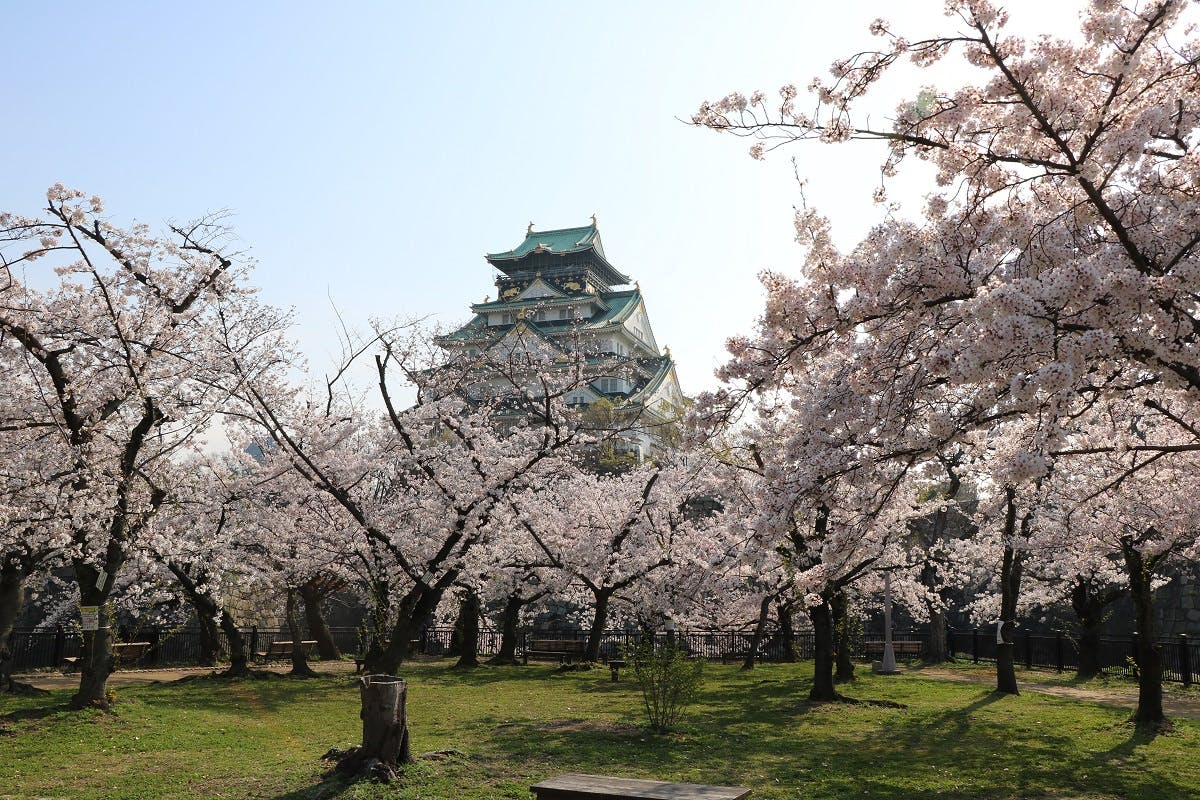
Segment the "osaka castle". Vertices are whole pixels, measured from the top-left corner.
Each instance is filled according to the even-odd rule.
[[[471,305],[472,319],[462,327],[437,341],[458,363],[477,363],[479,381],[467,390],[471,394],[501,393],[512,384],[512,374],[501,375],[507,366],[536,354],[533,363],[557,364],[565,371],[583,369],[582,379],[571,382],[564,397],[569,404],[586,410],[607,399],[621,425],[617,451],[638,460],[651,456],[670,443],[684,401],[669,350],[659,351],[639,285],[626,289],[631,280],[607,260],[594,216],[591,225],[535,232],[531,223],[523,240],[513,249],[484,256],[495,271],[496,298]]]

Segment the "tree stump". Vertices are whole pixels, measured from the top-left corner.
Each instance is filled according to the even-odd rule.
[[[363,743],[341,755],[337,770],[388,783],[396,777],[400,765],[412,761],[406,715],[407,682],[391,675],[365,675],[359,679],[361,702],[361,718],[363,722]]]

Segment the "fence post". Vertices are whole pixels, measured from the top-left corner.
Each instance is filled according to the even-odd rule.
[[[58,668],[62,665],[65,654],[65,633],[62,625],[55,625],[55,636],[53,650],[53,668]]]
[[[152,666],[157,666],[159,662],[159,638],[160,636],[158,627],[154,627],[149,630],[147,637],[150,643],[150,645],[147,662]]]
[[[1190,654],[1190,645],[1186,633],[1181,633],[1178,635],[1179,659],[1182,684],[1186,687],[1190,687],[1193,681],[1193,675]]]
[[[972,632],[972,657],[973,663],[978,663],[979,659],[979,630],[977,626]]]
[[[955,661],[955,646],[952,626],[946,625],[946,632],[945,651],[948,660],[952,662]]]
[[[1056,632],[1056,668],[1059,673],[1063,672],[1065,667],[1064,658],[1063,636],[1063,632],[1060,630]]]
[[[248,658],[253,659],[255,653],[259,652],[259,644],[258,640],[259,636],[257,624],[251,627],[250,638],[250,642]]]
[[[1025,632],[1025,654],[1026,668],[1031,670],[1033,665],[1032,644],[1031,631],[1027,629]]]
[[[428,649],[429,627],[424,625],[421,632],[420,643],[420,652],[423,656],[428,654]]]

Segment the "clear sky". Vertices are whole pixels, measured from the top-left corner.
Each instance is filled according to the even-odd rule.
[[[835,58],[873,46],[866,26],[880,15],[917,34],[949,28],[939,1],[837,3],[623,2],[588,3],[12,2],[5,12],[1,209],[33,213],[54,181],[102,195],[115,222],[183,220],[228,207],[239,236],[260,263],[255,277],[267,301],[295,309],[300,347],[319,370],[336,354],[334,303],[347,321],[365,330],[369,319],[433,315],[447,326],[467,319],[467,304],[496,292],[483,253],[515,247],[530,220],[540,229],[581,225],[596,213],[610,262],[641,283],[658,341],[671,346],[687,393],[712,386],[726,336],[749,332],[763,302],[756,274],[764,268],[794,271],[801,260],[790,220],[798,196],[789,157],[808,181],[808,200],[829,212],[847,244],[879,215],[871,200],[881,152],[875,145],[802,146],[760,164],[747,157],[748,142],[695,129],[683,123],[704,98],[790,83],[803,87]],[[1069,32],[1078,1],[1012,1],[1014,28]],[[880,103],[882,113],[919,91],[920,78],[911,75]]]

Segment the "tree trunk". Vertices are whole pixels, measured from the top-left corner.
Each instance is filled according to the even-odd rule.
[[[854,664],[852,658],[852,627],[847,611],[848,604],[844,592],[839,591],[833,598],[830,604],[830,610],[834,634],[835,670],[834,683],[848,682],[854,679]]]
[[[399,767],[412,760],[406,714],[406,701],[407,685],[404,680],[384,675],[366,675],[359,679],[361,706],[360,716],[363,724],[363,744],[347,752],[341,759],[338,766],[339,771],[355,773],[387,782],[395,778]]]
[[[100,629],[83,633],[79,664],[81,672],[79,688],[69,704],[76,709],[94,706],[107,709],[109,705],[106,682],[113,669],[112,645],[113,637],[108,625],[108,612],[100,606]]]
[[[947,633],[945,613],[938,607],[927,601],[927,610],[929,621],[929,638],[928,645],[925,650],[925,663],[930,664],[941,664],[947,661]]]
[[[1128,576],[1130,593],[1134,604],[1137,629],[1135,647],[1139,689],[1138,704],[1133,719],[1138,726],[1163,726],[1166,722],[1162,699],[1162,664],[1155,623],[1152,593],[1152,567],[1130,537],[1122,537],[1122,549]]]
[[[220,626],[226,637],[229,647],[230,666],[224,674],[229,677],[240,677],[250,674],[249,654],[246,640],[236,622],[227,611],[222,610],[220,617]]]
[[[996,650],[997,693],[1019,694],[1015,673],[1015,648],[1014,639],[1016,623],[1016,609],[1021,577],[1021,566],[1020,555],[1012,545],[1017,529],[1017,515],[1015,489],[1006,487],[1007,502],[1005,526],[1005,546],[1001,569],[1001,608]]]
[[[305,617],[310,634],[317,643],[317,649],[321,659],[331,661],[340,660],[341,654],[323,614],[322,605],[327,596],[321,590],[310,581],[301,586],[298,590],[303,601]]]
[[[481,603],[478,594],[472,589],[466,589],[461,600],[459,615],[454,629],[459,633],[461,650],[454,668],[473,668],[479,666],[478,655],[478,648],[480,632],[480,623]]]
[[[770,612],[771,596],[764,596],[760,604],[760,610],[747,652],[743,661],[741,670],[752,670],[760,647],[761,647]]]
[[[610,589],[594,592],[595,602],[595,611],[585,651],[585,660],[595,662],[600,660],[600,645],[607,623],[607,614],[611,593]]]
[[[1080,635],[1078,641],[1078,655],[1077,678],[1083,680],[1101,675],[1102,667],[1100,652],[1102,627],[1105,619],[1105,609],[1128,592],[1128,587],[1110,587],[1098,590],[1093,582],[1085,577],[1078,577],[1072,587],[1071,596],[1071,604],[1080,625]]]
[[[411,656],[412,642],[431,619],[452,576],[448,574],[437,585],[430,587],[417,582],[402,599],[397,608],[397,615],[391,631],[391,638],[386,647],[381,647],[377,655],[369,651],[364,668],[364,672],[394,675],[402,662]]]
[[[0,566],[0,691],[11,691],[15,688],[12,679],[12,674],[15,662],[14,642],[13,641],[16,622],[21,613],[24,597],[24,573],[17,561],[6,559]]]
[[[195,608],[199,630],[199,645],[200,649],[199,662],[200,666],[214,666],[218,663],[221,653],[221,645],[217,620],[203,609],[197,607]]]
[[[292,642],[291,655],[292,666],[291,675],[301,677],[312,677],[316,675],[309,665],[304,649],[301,643],[303,637],[300,626],[297,605],[297,591],[290,587],[286,590],[285,613],[286,622]]]
[[[777,606],[777,615],[780,632],[783,642],[783,662],[795,662],[797,658],[792,608],[791,602],[780,602]]]
[[[839,699],[834,687],[833,673],[834,661],[834,636],[831,610],[827,601],[823,601],[820,605],[809,607],[808,613],[814,629],[814,671],[813,684],[809,694],[809,700],[820,702],[834,701]]]
[[[199,568],[194,564],[190,564],[167,561],[166,566],[174,576],[186,600],[193,608],[197,616],[200,636],[201,664],[205,666],[214,666],[223,655],[218,629],[220,617],[225,613],[214,596],[203,590],[207,582],[207,576],[203,568]]]
[[[70,707],[76,709],[93,706],[108,709],[107,681],[114,667],[112,652],[113,637],[110,627],[111,620],[108,602],[115,575],[125,561],[118,546],[112,542],[105,565],[105,574],[101,580],[101,574],[96,568],[81,560],[74,560],[75,579],[78,586],[81,606],[96,607],[98,614],[98,631],[83,631],[79,662],[80,672],[79,688],[70,701]]]
[[[501,616],[501,640],[499,652],[487,663],[497,665],[517,665],[516,651],[518,642],[518,629],[520,617],[520,610],[526,602],[518,592],[507,599]]]
[[[371,602],[368,619],[370,627],[363,656],[366,672],[380,672],[379,665],[383,664],[390,623],[391,599],[388,583],[381,581],[374,581],[371,586]]]

